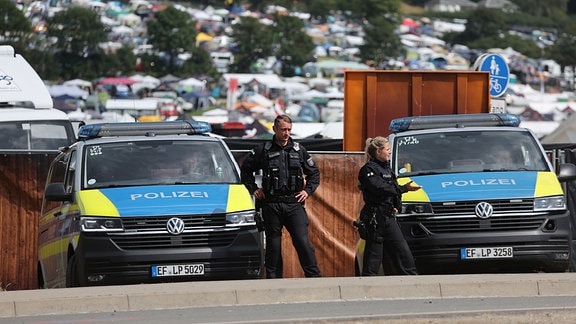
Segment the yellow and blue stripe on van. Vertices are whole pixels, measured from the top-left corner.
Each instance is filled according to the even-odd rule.
[[[501,199],[532,198],[559,195],[563,194],[562,188],[556,176],[553,172],[519,171],[521,172],[497,172],[457,173],[419,176],[408,178],[400,178],[398,183],[403,184],[411,180],[416,184],[421,186],[422,190],[406,193],[402,196],[404,201],[436,202],[449,201],[494,200]]]
[[[80,205],[81,214],[85,216],[116,216],[125,217],[202,214],[225,213],[255,209],[250,195],[243,184],[208,184],[206,185],[175,185],[153,186],[141,186],[87,190],[79,191],[78,196],[78,201]]]

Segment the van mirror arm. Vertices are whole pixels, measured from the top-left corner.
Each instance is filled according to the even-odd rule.
[[[45,196],[47,200],[54,201],[72,201],[72,194],[65,191],[65,188],[63,183],[52,183],[47,185],[45,192]]]
[[[576,179],[576,165],[571,163],[563,163],[558,166],[558,171],[557,173],[559,181],[564,182],[571,181]]]

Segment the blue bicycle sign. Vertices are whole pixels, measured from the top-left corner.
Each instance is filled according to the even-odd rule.
[[[489,72],[490,76],[490,95],[493,97],[498,97],[504,94],[508,86],[509,82],[509,68],[503,57],[497,54],[486,54],[481,56],[479,64],[479,70],[482,71]]]

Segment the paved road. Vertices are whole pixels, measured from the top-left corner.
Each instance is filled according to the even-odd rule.
[[[136,316],[143,320],[160,316],[165,323],[170,323],[171,318],[161,314],[180,314],[173,323],[194,318],[190,314],[205,311],[223,315],[222,323],[242,321],[244,317],[233,313],[242,312],[258,314],[267,313],[278,315],[289,305],[306,314],[318,309],[318,319],[322,318],[322,309],[327,307],[329,315],[337,315],[339,310],[360,309],[347,314],[362,315],[362,321],[368,319],[366,314],[397,316],[396,320],[402,321],[408,310],[415,312],[437,306],[449,307],[461,301],[470,303],[461,311],[481,318],[484,324],[489,317],[483,310],[471,306],[484,304],[486,300],[494,300],[495,305],[512,305],[499,310],[504,311],[526,313],[527,309],[543,318],[555,319],[554,323],[576,322],[576,273],[560,273],[556,274],[498,274],[476,275],[378,277],[316,278],[199,282],[38,290],[0,292],[0,320],[4,323],[38,323],[40,319],[50,322],[51,315],[84,314],[86,320],[109,321],[113,318],[120,320]],[[438,316],[449,312],[445,307],[430,311]],[[361,309],[375,304],[375,309],[382,309],[384,314]],[[516,301],[528,299],[526,307]],[[348,318],[340,318],[341,321],[356,320]],[[543,301],[543,308],[535,307]],[[224,316],[228,314],[232,315],[228,321]],[[562,316],[571,320],[563,322]],[[273,317],[276,322],[282,317]],[[258,322],[267,320],[259,317]],[[513,305],[521,305],[518,310]],[[387,309],[388,305],[397,305]]]
[[[390,324],[473,323],[483,324],[490,323],[538,323],[571,324],[576,322],[576,297],[556,296],[536,296],[532,297],[505,297],[422,299],[374,300],[292,303],[261,305],[248,305],[197,307],[181,309],[94,313],[66,315],[50,315],[27,317],[0,318],[0,324],[17,323],[26,324],[79,323],[129,323],[150,324],[161,323],[165,324],[182,323],[234,323],[238,324],[253,323],[384,323]]]

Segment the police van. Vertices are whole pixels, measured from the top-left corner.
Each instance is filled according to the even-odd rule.
[[[402,199],[402,209],[396,216],[414,255],[418,270],[421,274],[483,272],[529,272],[534,271],[561,272],[570,270],[571,250],[571,225],[561,182],[576,179],[576,167],[572,164],[561,164],[555,169],[537,138],[530,130],[519,127],[520,118],[512,114],[471,114],[467,115],[444,115],[411,117],[395,119],[390,123],[391,166],[401,185],[413,180],[422,190],[404,193]]]
[[[39,153],[49,151],[57,151],[59,147],[68,145],[74,142],[76,138],[74,128],[67,114],[62,111],[53,108],[53,100],[48,90],[37,73],[21,55],[15,53],[14,48],[8,45],[1,45],[0,50],[0,151],[7,153]]]
[[[240,181],[239,168],[229,149],[221,139],[210,135],[210,125],[202,122],[181,120],[165,122],[92,124],[83,126],[79,129],[77,142],[62,149],[51,165],[47,180],[41,212],[39,235],[39,266],[40,288],[200,280],[253,279],[262,278],[263,260],[262,234],[256,228],[254,203],[249,193]]]

